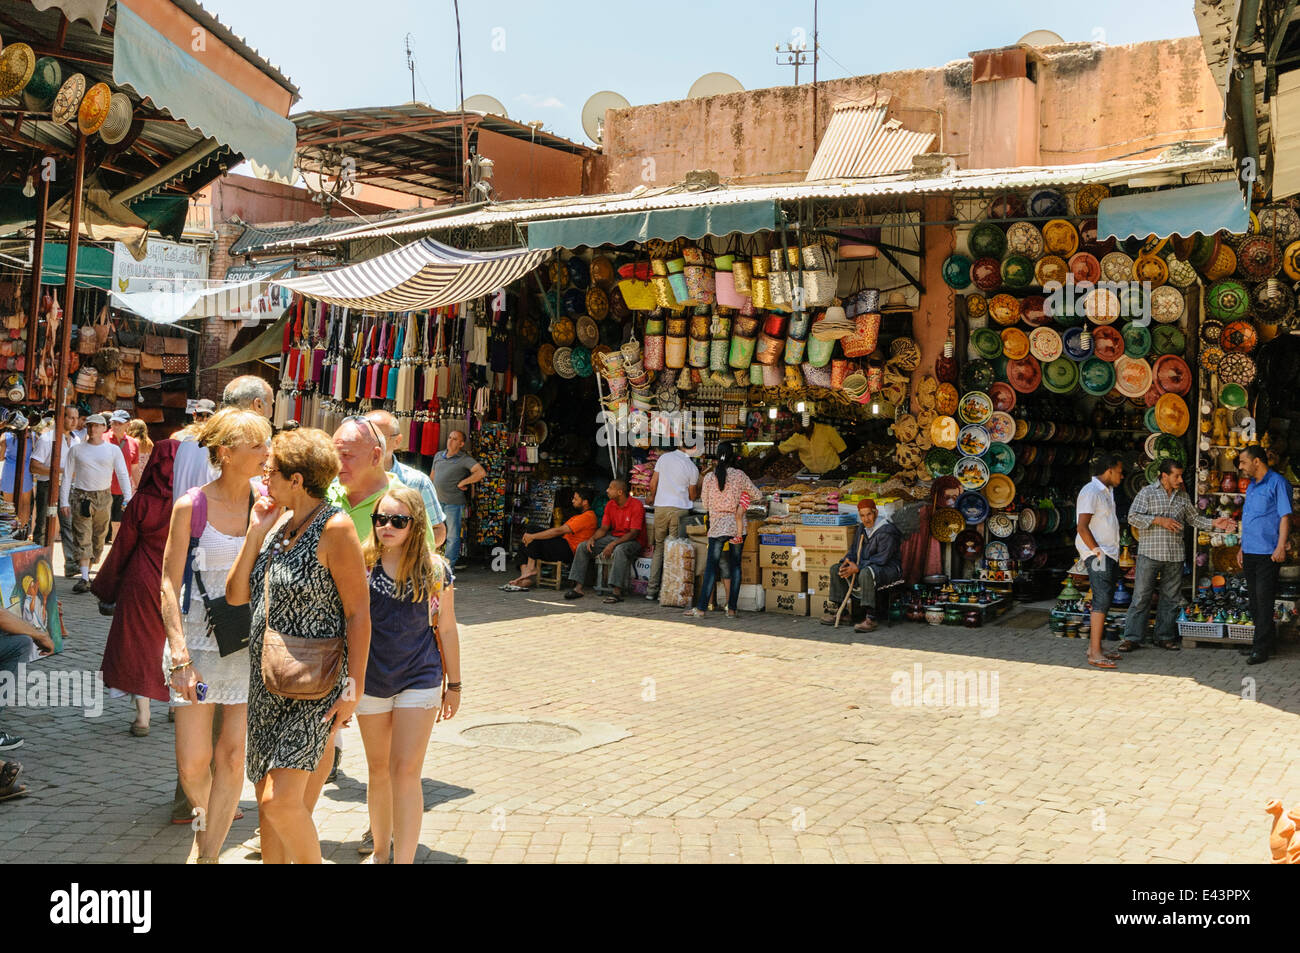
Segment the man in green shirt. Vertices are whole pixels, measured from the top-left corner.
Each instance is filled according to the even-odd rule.
[[[372,532],[371,515],[378,500],[389,487],[402,485],[396,476],[384,471],[385,440],[372,421],[360,416],[347,418],[336,431],[333,441],[340,460],[340,474],[327,490],[326,499],[344,511],[353,521],[359,537],[364,542]],[[435,545],[432,525],[426,525],[426,536],[431,547]]]

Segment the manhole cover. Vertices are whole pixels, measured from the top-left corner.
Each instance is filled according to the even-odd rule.
[[[571,741],[581,736],[581,732],[567,726],[541,722],[511,722],[483,724],[467,728],[460,733],[462,738],[478,744],[512,748],[527,748],[543,745],[554,745]]]

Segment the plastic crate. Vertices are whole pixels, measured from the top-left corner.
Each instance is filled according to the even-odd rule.
[[[1225,639],[1224,623],[1208,623],[1184,621],[1181,620],[1177,622],[1180,637],[1197,639]]]
[[[1226,624],[1227,639],[1246,642],[1253,642],[1255,627],[1253,624]]]
[[[794,546],[796,543],[796,537],[794,533],[783,534],[760,534],[760,544],[770,546]]]

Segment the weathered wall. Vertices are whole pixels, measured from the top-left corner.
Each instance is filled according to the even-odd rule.
[[[1076,44],[1040,49],[1037,67],[1039,164],[1073,164],[1133,154],[1180,140],[1214,138],[1222,133],[1222,102],[1211,78],[1200,38],[1182,38],[1115,47]],[[693,169],[712,169],[733,183],[751,184],[802,180],[815,151],[812,86],[805,84],[613,110],[607,116],[605,150],[609,164],[608,191],[628,191],[640,185],[671,185]],[[818,84],[817,135],[824,131],[835,103],[865,99],[879,89],[892,93],[889,115],[909,128],[939,134],[936,149],[952,154],[960,167],[969,167],[973,135],[999,134],[985,124],[971,125],[971,61],[965,60],[939,67],[849,78]]]

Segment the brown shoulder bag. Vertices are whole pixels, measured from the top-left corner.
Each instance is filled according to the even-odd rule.
[[[261,671],[265,686],[273,695],[298,700],[319,700],[329,695],[337,685],[343,662],[344,638],[340,636],[328,638],[302,638],[281,633],[270,626],[270,595],[269,582],[273,558],[268,554],[264,585],[264,600],[266,624],[262,644]]]

